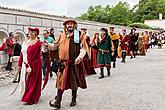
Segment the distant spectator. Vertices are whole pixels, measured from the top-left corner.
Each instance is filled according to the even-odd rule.
[[[19,43],[20,39],[20,38],[19,34],[15,34],[15,41],[13,45],[15,45],[12,47],[14,47],[13,51],[13,55],[12,59],[14,70],[14,78],[13,83],[18,83],[20,79],[20,75],[18,69],[18,61],[20,57],[21,49],[21,44]]]
[[[9,34],[9,38],[7,39],[6,40],[6,44],[7,48],[6,53],[8,54],[9,58],[8,59],[8,63],[5,69],[10,71],[14,69],[10,68],[12,67],[12,63],[11,59],[13,52],[13,41],[14,35],[11,31]]]
[[[54,29],[52,27],[50,30],[50,35],[49,36],[53,38],[55,41],[54,33]]]

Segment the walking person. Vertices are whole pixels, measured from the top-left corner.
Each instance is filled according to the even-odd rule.
[[[42,49],[42,65],[43,75],[43,79],[45,79],[46,72],[47,62],[48,62],[47,59],[48,61],[49,51],[48,46],[46,45],[44,46],[43,44]],[[46,30],[44,30],[43,36],[45,37],[42,39],[41,40],[48,43],[53,43],[54,41],[54,39],[53,38],[49,36],[49,32]],[[50,69],[50,77],[54,76],[53,75],[52,71]]]
[[[129,43],[130,40],[128,35],[126,34],[126,30],[125,29],[121,30],[123,31],[122,35],[120,35],[120,44],[121,42],[120,46],[121,44],[122,57],[122,61],[120,62],[125,63],[125,61],[128,49]]]
[[[109,73],[106,75],[110,76],[111,72],[110,73],[111,65],[111,56],[110,56],[112,52],[112,51],[111,47],[112,49],[111,39],[109,35],[108,36],[108,32],[107,29],[103,28],[100,29],[100,35],[98,43],[97,41],[98,45],[98,49],[97,62],[100,68],[101,73],[99,74],[102,75],[98,78],[100,79],[104,78],[104,67],[108,68],[107,69],[107,73]]]
[[[13,46],[14,44],[13,48],[14,47],[13,53],[12,60],[14,71],[14,78],[13,83],[18,83],[20,80],[20,71],[17,69],[19,69],[18,66],[18,61],[20,57],[21,49],[21,45],[19,41],[20,41],[20,37],[19,34],[15,34],[15,38],[14,42]]]
[[[12,62],[11,58],[13,53],[13,41],[14,35],[11,31],[9,34],[9,38],[7,39],[6,40],[6,44],[7,48],[6,52],[8,55],[8,61],[7,65],[5,69],[9,71],[13,70],[12,68],[12,64],[11,60]]]
[[[61,107],[61,103],[64,91],[70,89],[71,89],[72,93],[72,97],[70,105],[72,107],[76,105],[77,101],[77,93],[78,87],[85,89],[87,88],[87,86],[85,78],[85,73],[84,66],[82,63],[82,59],[86,54],[87,52],[89,56],[88,47],[88,46],[85,39],[81,34],[82,33],[76,30],[77,24],[78,23],[74,20],[67,20],[63,23],[64,27],[64,31],[57,40],[56,42],[59,49],[59,70],[57,76],[56,84],[57,88],[57,94],[54,100],[52,100],[49,102],[50,106],[55,108],[56,109],[60,109]],[[55,45],[49,45],[49,48],[57,47]]]
[[[22,46],[19,62],[18,60],[18,67],[21,71],[20,86],[20,91],[21,101],[24,102],[29,105],[36,104],[37,104],[41,95],[41,91],[42,77],[42,68],[41,51],[41,43],[39,39],[37,38],[39,34],[39,29],[37,28],[28,28],[29,30],[29,36],[30,38],[23,43]]]
[[[112,42],[112,43],[114,50],[114,55],[112,56],[113,60],[112,58],[113,62],[113,68],[117,67],[116,66],[116,59],[118,56],[118,50],[119,40],[120,36],[116,33],[114,31],[114,27],[110,27],[109,30],[110,28],[110,35]]]
[[[138,39],[139,35],[140,34],[136,33],[136,29],[134,28],[132,28],[130,34],[129,33],[130,41],[129,46],[131,58],[130,56],[130,60],[131,59],[135,58],[138,50]]]

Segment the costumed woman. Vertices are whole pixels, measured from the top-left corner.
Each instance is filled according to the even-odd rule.
[[[20,85],[20,89],[21,101],[26,103],[30,105],[33,104],[37,104],[41,95],[41,91],[42,77],[42,68],[41,51],[41,43],[39,39],[38,41],[39,29],[37,28],[28,28],[29,32],[29,36],[30,38],[23,43],[21,52],[19,61],[18,62],[18,67],[20,68],[21,72]]]

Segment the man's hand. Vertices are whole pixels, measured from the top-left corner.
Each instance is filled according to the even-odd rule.
[[[82,59],[78,57],[77,59],[76,57],[75,64],[80,64],[81,60]]]

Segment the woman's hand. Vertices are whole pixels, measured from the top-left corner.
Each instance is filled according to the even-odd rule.
[[[6,38],[3,38],[3,43],[6,43]]]
[[[30,75],[30,74],[32,70],[30,66],[26,69],[27,74]]]

